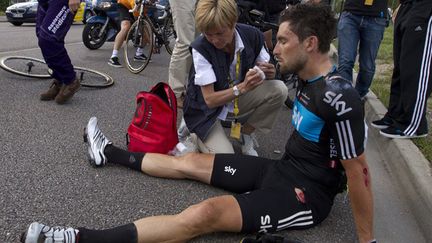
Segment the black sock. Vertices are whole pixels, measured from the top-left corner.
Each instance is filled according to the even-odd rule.
[[[107,159],[108,163],[110,163],[122,165],[141,172],[141,168],[142,160],[145,154],[146,153],[132,152],[131,152],[121,149],[110,144],[105,147],[104,152],[105,155]]]
[[[79,231],[77,243],[136,243],[138,242],[136,226],[132,223],[125,225],[121,226],[110,229],[102,230],[92,230],[84,228],[78,228]]]

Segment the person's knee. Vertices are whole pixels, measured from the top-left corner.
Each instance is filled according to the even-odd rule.
[[[47,58],[58,55],[60,42],[58,40],[55,36],[48,34],[43,31],[40,31],[38,38],[38,44],[44,54],[45,57]]]
[[[120,31],[124,32],[128,32],[131,26],[131,22],[129,21],[122,21],[121,24],[121,29]]]
[[[200,203],[192,206],[191,206],[185,210],[179,215],[180,221],[185,227],[192,235],[196,235],[205,232],[211,232],[214,227],[213,226],[217,223],[219,218],[221,214],[221,206],[216,200],[212,199],[208,199]]]
[[[269,94],[271,94],[272,99],[276,101],[277,102],[283,103],[286,99],[288,95],[288,89],[286,85],[281,81],[277,80],[271,80],[272,84],[269,91]]]
[[[40,31],[38,37],[38,43],[41,48],[47,46],[49,46],[53,44],[57,44],[58,41],[54,35],[46,33],[45,31]]]

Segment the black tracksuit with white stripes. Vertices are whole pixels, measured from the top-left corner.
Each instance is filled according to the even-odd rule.
[[[389,106],[386,116],[393,119],[395,127],[400,129],[405,135],[424,134],[428,132],[426,113],[427,100],[431,93],[432,69],[432,0],[401,0],[401,5],[395,21],[394,34],[394,69],[392,79]]]

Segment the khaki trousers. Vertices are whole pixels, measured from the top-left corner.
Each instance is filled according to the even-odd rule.
[[[169,84],[177,97],[181,97],[185,93],[189,71],[192,61],[192,57],[189,50],[190,43],[198,36],[198,34],[195,28],[195,8],[196,0],[171,0],[169,1],[172,11],[174,27],[177,33],[177,37],[171,58],[169,68]]]

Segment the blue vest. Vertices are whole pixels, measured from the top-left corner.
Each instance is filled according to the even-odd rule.
[[[183,109],[184,113],[184,118],[186,122],[188,129],[192,132],[196,133],[199,138],[203,141],[205,140],[223,107],[209,108],[205,102],[199,85],[194,85],[195,75],[194,65],[192,65],[189,76],[189,80]],[[231,63],[230,54],[216,48],[201,34],[190,46],[197,51],[212,65],[217,81],[213,83],[215,92],[229,88],[229,68]],[[237,24],[235,27],[244,44],[244,48],[241,54],[240,82],[242,82],[248,70],[254,66],[257,58],[264,44],[264,38],[262,33],[256,28],[242,24]]]

